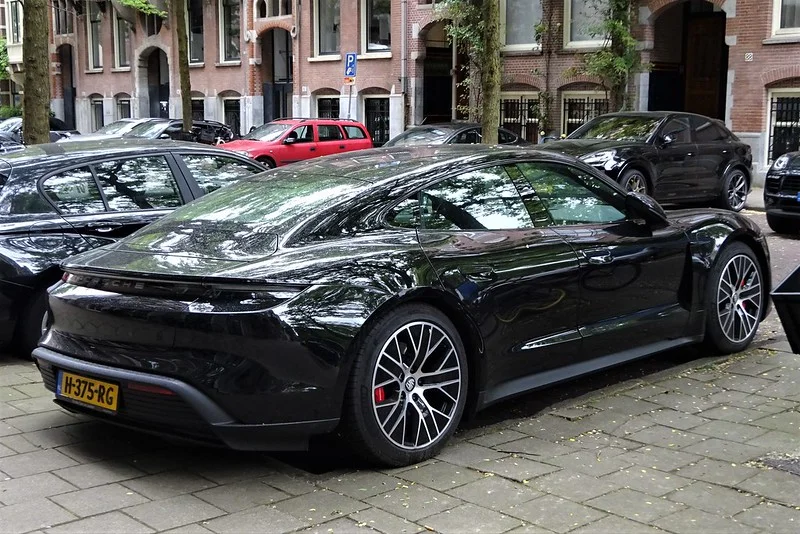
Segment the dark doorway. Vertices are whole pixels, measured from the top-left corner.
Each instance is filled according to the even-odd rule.
[[[169,100],[170,94],[169,71],[167,56],[162,49],[155,49],[149,55],[147,61],[147,82],[149,102],[149,117],[169,118]]]
[[[715,10],[714,5],[706,1],[691,0],[667,9],[654,23],[655,39],[650,80],[648,110],[688,111],[720,119],[725,117],[728,58],[728,47],[725,43],[726,17],[724,12]]]
[[[64,108],[64,121],[69,129],[75,129],[75,107],[76,91],[74,85],[73,60],[73,55],[72,46],[68,44],[64,44],[59,47],[57,52],[61,66],[61,75],[63,96]]]
[[[425,36],[425,57],[423,67],[423,124],[451,121],[452,115],[453,103],[452,92],[452,71],[453,67],[452,52],[452,47],[448,40],[445,30],[445,21],[440,21],[429,28]]]
[[[264,33],[261,38],[261,64],[263,85],[262,89],[263,99],[264,121],[268,122],[281,117],[290,117],[292,108],[291,102],[293,89],[292,39],[288,31],[281,29],[274,29]]]

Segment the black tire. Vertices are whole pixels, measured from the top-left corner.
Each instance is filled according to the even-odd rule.
[[[796,222],[790,219],[775,216],[768,213],[766,215],[767,222],[770,228],[775,232],[781,234],[795,234],[800,233],[800,221]]]
[[[747,197],[749,193],[750,185],[746,175],[741,169],[735,168],[728,171],[723,178],[720,194],[718,201],[719,207],[730,211],[739,212],[745,207]]]
[[[467,395],[468,369],[465,350],[457,330],[446,316],[434,308],[420,304],[409,304],[398,307],[383,317],[366,332],[358,346],[345,398],[341,428],[343,436],[361,457],[371,463],[392,466],[402,466],[424,461],[438,453],[458,426],[463,412]],[[408,327],[412,333],[418,324],[432,324],[428,340],[438,339],[438,334],[444,334],[436,350],[444,354],[448,338],[454,351],[441,358],[431,353],[431,361],[434,365],[440,361],[449,366],[457,363],[460,369],[459,375],[449,374],[450,380],[458,382],[458,393],[452,402],[441,394],[436,400],[437,390],[430,387],[433,381],[421,376],[411,386],[414,364],[404,371],[400,371],[398,382],[386,385],[397,389],[396,395],[390,392],[387,396],[397,397],[396,403],[387,400],[382,407],[378,405],[385,400],[376,398],[378,388],[383,393],[384,387],[375,388],[380,372],[385,379],[390,373],[376,370],[379,357],[384,364],[394,346],[404,364],[403,354],[413,357],[403,351],[412,346],[390,343]],[[405,445],[406,421],[410,421],[409,428],[414,426],[421,429],[424,422],[429,443],[418,446],[410,441],[408,448],[397,445],[398,439]],[[434,411],[451,415],[448,422],[439,426],[441,419]],[[423,387],[423,377],[431,393],[424,389],[417,394],[416,386]],[[392,419],[393,405],[398,408],[397,419]],[[384,426],[378,419],[388,413]],[[437,436],[432,439],[430,429],[435,429]],[[437,409],[426,410],[438,402]],[[401,417],[404,427],[398,429]],[[399,371],[400,365],[389,369]],[[424,365],[420,364],[418,371],[422,372]],[[421,430],[415,437],[419,441]],[[394,423],[395,428],[386,429]],[[426,355],[423,364],[429,361]]]
[[[43,332],[43,325],[47,308],[47,293],[45,289],[40,289],[33,294],[23,309],[18,318],[15,332],[14,347],[17,353],[22,357],[30,359],[32,351],[36,348]]]
[[[720,253],[710,271],[707,283],[705,299],[706,315],[706,343],[710,348],[724,354],[739,352],[745,349],[752,341],[756,334],[767,299],[761,266],[753,250],[743,243],[735,242],[725,247]],[[751,331],[742,331],[742,336],[731,336],[726,326],[729,320],[733,321],[732,327],[736,332],[735,325],[737,319],[744,316],[744,312],[756,319]],[[743,273],[741,281],[735,278],[733,286],[727,286],[722,280],[726,270],[731,266],[735,267],[733,261],[741,261],[748,269],[741,268]],[[738,301],[739,296],[755,298],[756,293],[758,297],[757,309],[753,300],[744,298],[740,305]],[[758,278],[751,283],[745,283],[753,269]],[[730,294],[736,293],[736,297],[727,299],[725,290],[720,290],[722,286],[727,287]],[[758,284],[757,294],[755,284],[756,280]],[[726,307],[726,302],[730,303],[730,308]]]
[[[641,171],[637,169],[628,169],[622,173],[619,179],[619,183],[626,191],[642,193],[647,195],[651,195],[651,188],[647,176]]]
[[[260,158],[256,158],[256,160],[265,166],[271,169],[276,167],[275,163],[271,158],[267,157],[258,157]]]

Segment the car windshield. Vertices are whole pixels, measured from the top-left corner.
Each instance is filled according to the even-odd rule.
[[[168,127],[169,123],[161,121],[149,121],[137,125],[124,135],[126,137],[145,138],[149,138],[151,139],[156,138]]]
[[[186,256],[240,260],[263,256],[266,249],[274,250],[274,236],[283,235],[310,215],[334,206],[361,193],[368,183],[355,179],[319,174],[300,174],[287,170],[278,170],[241,180],[202,197],[135,233],[124,241],[126,248],[154,253],[166,253]]]
[[[384,145],[385,147],[396,146],[407,146],[437,144],[443,144],[452,134],[452,130],[431,126],[426,127],[419,127],[411,129],[401,134],[390,140]]]
[[[13,117],[0,122],[0,131],[6,132],[15,130],[19,125],[21,123],[21,119],[17,117]]]
[[[598,117],[581,127],[567,138],[572,139],[599,139],[623,141],[646,141],[654,133],[662,118],[656,117],[610,116],[608,117]]]
[[[127,132],[132,129],[136,126],[136,122],[127,121],[123,121],[119,120],[106,125],[94,132],[96,134],[103,134],[107,135],[116,134],[122,134]]]
[[[244,139],[263,141],[274,141],[281,137],[284,132],[292,126],[291,124],[279,123],[267,123],[257,128],[244,137]]]

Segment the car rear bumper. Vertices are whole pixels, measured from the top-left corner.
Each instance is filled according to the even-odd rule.
[[[55,402],[66,409],[95,417],[114,424],[160,435],[211,445],[225,446],[240,450],[298,450],[307,448],[309,437],[330,432],[338,425],[338,418],[330,419],[262,424],[243,424],[237,421],[210,398],[195,387],[176,379],[144,372],[112,367],[71,357],[43,347],[34,350],[33,356],[40,370],[46,388],[55,394],[58,371],[61,370],[116,384],[120,387],[117,412],[111,413],[56,395]]]

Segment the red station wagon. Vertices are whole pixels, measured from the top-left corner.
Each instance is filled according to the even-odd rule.
[[[270,167],[279,166],[316,157],[369,148],[373,147],[372,141],[364,125],[354,120],[346,119],[279,119],[260,126],[241,139],[221,145],[222,147],[248,156]]]

